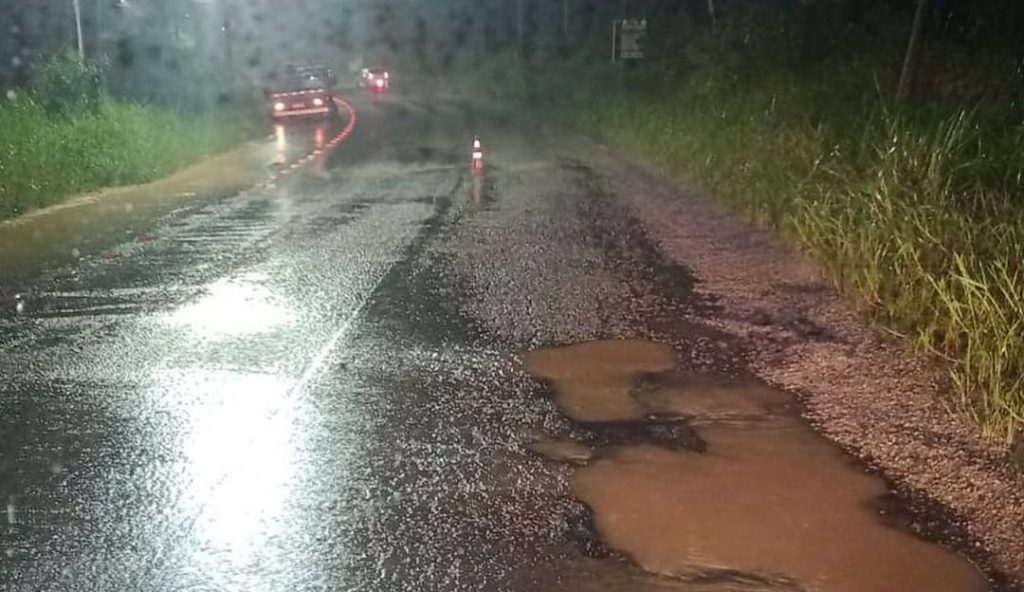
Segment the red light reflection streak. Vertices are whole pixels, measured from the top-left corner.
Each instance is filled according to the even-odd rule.
[[[350,135],[355,127],[357,120],[357,112],[349,103],[338,97],[334,97],[332,101],[341,109],[348,112],[348,120],[343,128],[329,141],[322,148],[318,147],[301,158],[293,162],[282,170],[272,175],[266,180],[242,192],[238,195],[244,195],[249,191],[268,187],[279,179],[308,164],[318,157],[333,149]],[[318,139],[317,145],[321,144]]]

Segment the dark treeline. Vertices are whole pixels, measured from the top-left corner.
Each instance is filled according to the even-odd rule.
[[[214,103],[237,91],[251,89],[269,70],[291,61],[324,61],[344,71],[363,61],[388,62],[428,74],[439,74],[506,52],[514,52],[524,64],[542,66],[562,57],[586,55],[599,59],[606,55],[611,20],[623,17],[646,17],[651,25],[648,46],[655,58],[670,56],[701,30],[753,7],[776,14],[790,42],[789,52],[796,62],[810,68],[837,55],[885,46],[898,63],[917,0],[534,0],[145,0],[79,0],[84,55],[104,65],[111,92],[130,98],[199,105]],[[0,88],[24,86],[45,56],[59,50],[78,50],[74,0],[0,0]],[[1024,26],[1024,3],[995,0],[929,0],[923,68],[928,69],[928,48],[944,44],[975,45],[989,54],[965,55],[965,69],[975,65],[987,71],[987,64],[969,64],[969,60],[1020,60]],[[946,85],[964,83],[945,80]]]

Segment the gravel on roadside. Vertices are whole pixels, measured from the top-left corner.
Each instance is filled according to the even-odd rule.
[[[690,367],[720,372],[743,366],[770,384],[800,396],[808,420],[819,432],[884,476],[901,494],[955,522],[936,525],[944,534],[963,535],[955,544],[978,546],[971,554],[1015,579],[1003,588],[1024,584],[1024,477],[1011,470],[1006,452],[980,435],[975,427],[943,401],[945,374],[935,363],[888,338],[826,282],[811,258],[785,244],[775,233],[745,222],[721,204],[681,189],[680,183],[658,175],[585,138],[539,128],[534,137],[490,132],[505,142],[497,147],[481,193],[451,212],[452,234],[436,248],[449,263],[450,280],[467,293],[463,310],[507,346],[522,350],[597,339],[632,337],[672,341],[683,356],[692,355]],[[679,302],[651,282],[659,273],[645,249],[694,277],[696,293]],[[677,328],[664,334],[653,319],[667,319]],[[734,340],[738,347],[724,345],[722,338]]]
[[[768,383],[801,395],[809,422],[821,433],[878,470],[903,490],[929,498],[950,510],[975,545],[980,545],[1019,587],[1024,581],[1024,476],[1012,469],[1006,451],[986,440],[972,424],[945,402],[944,372],[932,361],[887,338],[824,280],[809,256],[787,245],[773,233],[744,222],[717,203],[680,189],[676,184],[619,159],[602,148],[591,145],[587,151],[616,194],[626,201],[665,256],[689,268],[698,280],[697,290],[718,304],[719,312],[702,320],[741,339],[751,369]]]

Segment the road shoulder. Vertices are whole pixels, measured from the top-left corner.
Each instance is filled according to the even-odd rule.
[[[951,411],[945,402],[943,371],[925,357],[912,354],[885,336],[823,280],[815,263],[770,232],[739,220],[720,205],[688,192],[634,164],[627,164],[604,148],[582,140],[580,148],[624,200],[666,257],[690,269],[698,280],[697,291],[717,303],[718,314],[687,319],[707,323],[740,339],[752,370],[766,382],[800,395],[808,419],[818,431],[891,480],[901,494],[946,508],[971,539],[959,544],[982,548],[1020,585],[1024,570],[1024,478],[1011,469],[1006,452],[984,439],[967,419]]]
[[[17,217],[0,222],[0,279],[8,282],[41,267],[54,267],[70,263],[82,256],[111,242],[144,237],[146,227],[157,217],[198,200],[210,200],[234,194],[266,178],[270,152],[267,142],[258,140],[249,142],[235,149],[186,167],[168,176],[145,184],[110,188],[72,197],[58,204],[38,209]]]

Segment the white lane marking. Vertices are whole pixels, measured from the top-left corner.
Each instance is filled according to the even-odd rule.
[[[372,289],[368,290],[364,298],[356,305],[351,314],[329,338],[314,355],[304,371],[300,376],[298,380],[288,391],[289,395],[296,394],[304,390],[309,383],[320,374],[338,343],[346,336],[365,307],[386,277],[386,272]]]

